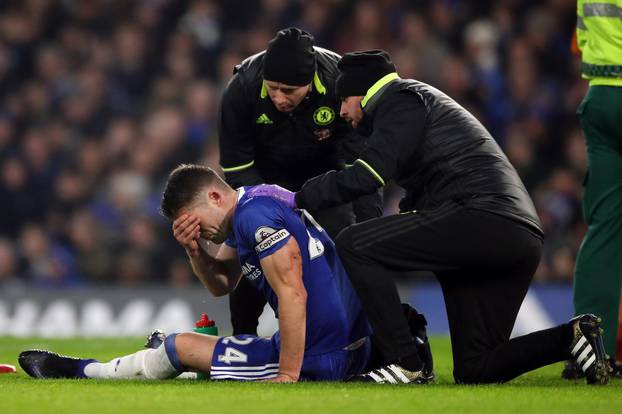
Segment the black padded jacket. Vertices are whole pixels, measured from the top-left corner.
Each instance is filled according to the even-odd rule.
[[[491,135],[477,119],[447,95],[427,84],[413,80],[401,79],[394,73],[377,82],[361,103],[364,115],[357,128],[360,133],[369,135],[367,147],[353,166],[338,172],[332,171],[309,180],[296,195],[297,205],[302,208],[315,209],[341,204],[364,194],[370,194],[392,179],[407,192],[400,204],[401,211],[435,208],[447,200],[452,200],[470,207],[500,215],[522,224],[536,234],[542,236],[541,225],[531,199],[516,171]]]

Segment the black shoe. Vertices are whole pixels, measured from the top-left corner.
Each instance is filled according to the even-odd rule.
[[[575,360],[566,360],[564,368],[561,374],[561,378],[569,380],[574,380],[579,379],[585,377],[585,375],[581,369],[580,369]]]
[[[584,314],[571,319],[573,334],[573,339],[571,343],[570,350],[577,364],[584,373],[588,384],[598,384],[602,385],[607,384],[609,377],[609,365],[602,338],[602,330],[600,326],[601,319],[591,314]]]
[[[351,377],[346,381],[351,382],[365,382],[385,384],[424,384],[429,383],[422,371],[417,371],[415,372],[407,370],[396,364],[390,364],[368,372]]]
[[[402,303],[402,308],[408,322],[411,334],[416,345],[418,355],[423,364],[422,372],[428,382],[431,382],[435,380],[435,374],[433,368],[433,358],[426,330],[427,322],[423,314],[418,313],[416,309],[406,303]]]
[[[164,341],[166,337],[166,334],[162,331],[158,329],[156,329],[147,337],[147,341],[144,345],[145,348],[157,349]]]
[[[41,350],[29,350],[20,353],[18,360],[19,364],[28,375],[34,378],[86,378],[84,371],[84,367],[90,363],[98,361],[91,359],[82,359],[60,355],[49,351]]]

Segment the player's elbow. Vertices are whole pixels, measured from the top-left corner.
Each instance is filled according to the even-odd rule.
[[[231,293],[234,289],[229,287],[230,286],[211,284],[203,282],[203,284],[214,297],[221,297]]]
[[[292,300],[297,304],[306,306],[307,300],[307,294],[306,290],[304,288],[300,289],[296,289],[293,293],[292,296]]]
[[[223,289],[216,288],[208,286],[205,286],[214,297],[221,297],[226,295],[230,293],[230,291]]]
[[[291,287],[286,287],[281,290],[280,294],[277,293],[280,302],[286,302],[292,305],[296,305],[300,307],[306,306],[307,300],[307,293],[304,287]]]

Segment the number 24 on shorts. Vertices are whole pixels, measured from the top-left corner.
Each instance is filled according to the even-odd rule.
[[[235,348],[227,346],[225,350],[225,354],[218,355],[218,361],[223,362],[227,364],[231,364],[232,362],[243,363],[248,362],[248,356],[244,353]],[[234,337],[227,337],[222,340],[222,344],[226,345],[230,343],[230,342],[237,345],[246,345],[250,344],[253,340],[253,338],[249,338],[241,339]]]

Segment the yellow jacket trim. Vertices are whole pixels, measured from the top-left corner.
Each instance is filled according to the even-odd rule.
[[[313,78],[313,85],[319,94],[325,95],[327,91],[326,88],[322,83],[316,71]]]
[[[223,172],[227,173],[240,171],[245,169],[249,168],[254,165],[254,160],[246,164],[244,164],[239,166],[229,167],[228,168],[222,167]]]
[[[361,102],[361,107],[365,107],[369,100],[383,87],[392,81],[400,78],[396,71],[388,74],[381,78],[370,87]]]
[[[385,181],[383,179],[368,163],[361,159],[358,159],[354,162],[357,162],[363,165],[368,171],[372,173],[372,174],[381,184],[383,186],[385,185]]]

